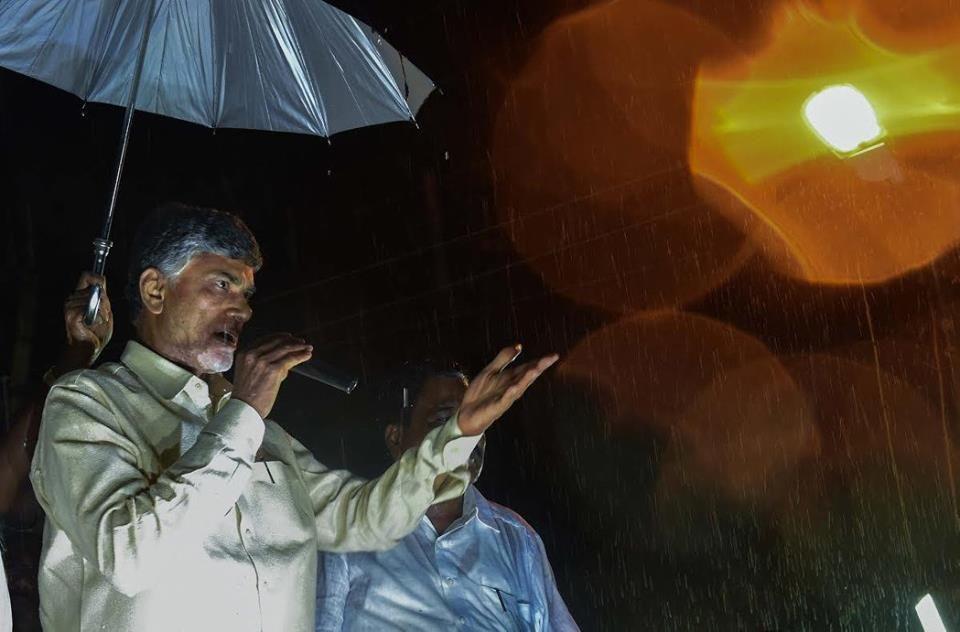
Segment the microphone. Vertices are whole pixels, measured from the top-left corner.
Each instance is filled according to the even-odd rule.
[[[358,385],[358,379],[339,368],[320,360],[314,358],[292,368],[291,372],[334,388],[350,395]]]
[[[336,389],[346,394],[351,394],[356,388],[359,382],[357,378],[340,368],[316,358],[311,358],[310,360],[294,367],[289,371],[303,377]],[[258,337],[262,337],[265,333],[260,327],[246,327],[244,333]]]

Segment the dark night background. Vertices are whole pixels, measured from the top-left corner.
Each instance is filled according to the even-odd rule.
[[[440,347],[477,369],[504,344],[522,340],[529,356],[556,350],[564,359],[490,432],[487,462],[479,487],[489,498],[516,510],[541,533],[567,605],[584,630],[671,629],[919,629],[912,607],[923,594],[933,592],[949,625],[959,626],[956,503],[940,466],[955,450],[957,383],[953,378],[957,253],[948,250],[931,265],[870,286],[815,286],[782,276],[723,219],[699,227],[741,253],[734,270],[691,296],[607,302],[556,289],[543,265],[599,269],[670,271],[657,242],[673,238],[625,219],[630,205],[680,209],[697,196],[678,149],[637,143],[638,168],[657,175],[619,201],[622,216],[586,222],[592,183],[561,183],[531,164],[525,187],[550,189],[532,210],[539,227],[526,227],[503,184],[504,145],[494,143],[511,85],[549,24],[587,3],[542,1],[333,3],[379,29],[441,87],[418,113],[419,128],[399,123],[322,138],[236,130],[213,130],[138,113],[120,195],[108,276],[119,327],[103,359],[117,359],[129,334],[122,297],[127,245],[141,216],[160,201],[175,200],[230,210],[242,216],[259,238],[267,263],[257,278],[254,325],[306,334],[322,357],[367,378],[391,363]],[[53,361],[63,340],[61,303],[89,259],[105,201],[121,123],[120,109],[90,103],[10,72],[0,71],[0,192],[3,297],[0,369],[13,404]],[[363,388],[350,398],[291,376],[273,416],[327,463],[373,476],[387,463],[380,430],[363,418]],[[725,433],[707,430],[690,445],[654,416],[689,403],[706,407],[717,422],[758,411],[759,418],[792,419],[796,407],[816,409],[813,448],[786,427],[739,422],[729,432],[768,442],[738,458],[780,450],[789,471],[725,460],[723,483],[714,484],[705,450],[725,451]],[[683,0],[673,4],[716,25],[736,42],[753,42],[757,25],[775,2]],[[514,230],[542,230],[546,241],[565,223],[586,236],[572,247],[559,238],[535,255],[520,250]],[[617,277],[621,293],[645,293],[644,275]],[[7,546],[31,551],[32,536],[14,533]],[[772,372],[782,381],[760,395],[754,387]],[[605,146],[585,147],[582,138],[572,150],[604,156]],[[678,259],[700,243],[680,240]],[[916,419],[915,410],[932,411],[931,419]],[[713,275],[708,254],[703,275]]]

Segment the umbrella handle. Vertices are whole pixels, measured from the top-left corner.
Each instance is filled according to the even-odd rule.
[[[84,324],[88,326],[88,327],[93,325],[97,317],[102,297],[102,286],[97,284],[92,287],[91,293],[84,318]]]
[[[103,275],[105,268],[106,259],[112,247],[112,241],[101,238],[97,238],[93,240],[94,252],[94,258],[93,273],[97,275]],[[103,287],[99,284],[93,286],[84,317],[84,322],[88,327],[93,325],[97,317],[102,298]]]

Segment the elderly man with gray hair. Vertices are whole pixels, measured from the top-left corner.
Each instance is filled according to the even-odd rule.
[[[413,447],[379,478],[366,482],[345,472],[328,470],[268,416],[289,369],[311,357],[312,347],[289,333],[270,336],[237,354],[237,343],[252,312],[248,303],[262,259],[255,238],[238,218],[215,210],[169,205],[154,212],[142,226],[132,246],[129,290],[137,339],[129,342],[119,363],[65,375],[52,388],[46,405],[30,479],[47,516],[39,579],[42,623],[48,632],[99,630],[308,632],[314,625],[317,551],[387,550],[409,533],[432,504],[462,495],[470,479],[468,459],[484,432],[557,357],[553,356],[510,368],[519,347],[506,347],[471,383],[456,414]],[[220,375],[236,364],[232,386]]]

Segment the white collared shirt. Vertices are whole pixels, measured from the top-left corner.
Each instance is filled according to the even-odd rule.
[[[471,485],[465,494],[463,515],[440,536],[425,516],[414,531],[392,549],[373,553],[328,553],[321,556],[317,592],[317,632],[359,632],[475,630],[578,631],[558,591],[540,537],[517,513],[488,501]]]
[[[480,437],[462,437],[455,419],[430,434],[418,449],[410,451],[382,477],[368,483],[343,471],[330,471],[274,422],[263,422],[253,408],[226,395],[214,405],[206,383],[141,345],[129,342],[121,363],[67,375],[54,385],[47,399],[30,478],[47,517],[39,576],[42,625],[47,632],[181,632],[306,632],[314,627],[317,549],[345,551],[387,549],[416,526],[430,504],[462,493],[469,480],[467,459]],[[262,445],[265,461],[254,461]]]

